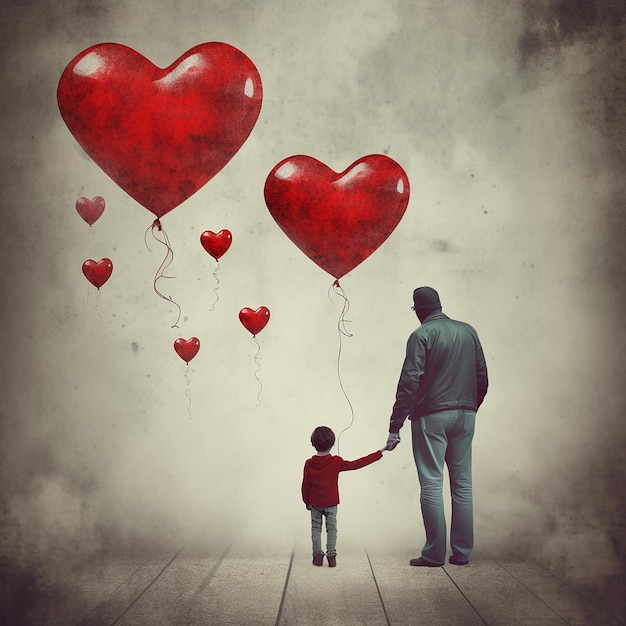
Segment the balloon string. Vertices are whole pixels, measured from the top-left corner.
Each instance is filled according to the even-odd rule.
[[[353,406],[345,390],[342,380],[340,368],[340,363],[342,351],[342,336],[350,337],[354,336],[346,330],[346,324],[352,320],[345,320],[350,307],[350,303],[344,290],[340,285],[338,280],[335,281],[329,290],[329,297],[331,288],[335,294],[340,296],[343,300],[343,306],[339,316],[337,325],[339,341],[336,369],[340,388],[350,408],[351,418],[348,426],[341,430],[337,438],[337,451],[339,455],[339,444],[341,436],[345,431],[352,427],[354,422],[355,414]]]
[[[179,328],[178,323],[180,319],[182,311],[180,305],[169,296],[164,295],[157,287],[157,284],[160,279],[171,279],[176,277],[166,275],[165,271],[172,264],[174,257],[173,249],[171,247],[169,239],[158,218],[153,223],[146,231],[144,235],[144,242],[147,248],[151,251],[147,243],[147,234],[149,230],[155,240],[166,247],[166,254],[161,264],[156,272],[153,283],[153,287],[156,294],[163,299],[168,301],[176,306],[178,310],[178,316],[171,328]],[[157,233],[161,233],[163,237],[162,239],[157,236]]]
[[[257,369],[255,370],[254,375],[259,385],[259,391],[257,395],[257,407],[261,405],[260,398],[263,387],[262,382],[258,374],[261,369],[260,346],[257,340],[255,334],[250,341],[257,346],[257,349],[253,359],[255,364],[257,365]]]
[[[185,393],[188,399],[188,411],[189,419],[191,419],[191,406],[192,402],[190,392],[190,379],[188,375],[189,369],[190,367],[188,363],[185,371],[184,376],[187,382],[187,387]]]
[[[97,290],[95,308],[98,314],[101,323],[103,318],[102,313],[100,309],[100,304],[101,292],[99,288]]]
[[[219,300],[219,288],[220,280],[219,282],[218,272],[220,268],[219,262],[218,260],[217,265],[217,266],[213,273],[213,276],[216,282],[216,286],[213,290],[215,294],[216,298],[209,311],[213,311],[215,307]]]
[[[337,280],[329,288],[329,297],[331,300],[330,295],[331,288],[335,294],[340,296],[343,300],[343,306],[339,318],[337,327],[340,334],[349,337],[354,336],[346,329],[346,324],[352,321],[345,319],[350,307],[350,303],[345,292]]]

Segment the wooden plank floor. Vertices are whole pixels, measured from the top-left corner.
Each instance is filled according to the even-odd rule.
[[[291,624],[366,625],[410,624],[443,625],[590,625],[623,623],[623,607],[603,605],[602,600],[579,592],[537,564],[476,558],[466,567],[447,565],[441,568],[410,568],[408,554],[386,554],[357,550],[339,555],[337,568],[313,567],[308,550],[298,546],[293,552],[259,557],[235,548],[204,552],[183,548],[146,554],[101,553],[70,568],[59,569],[57,580],[45,580],[9,610],[2,623],[20,626],[75,625],[88,626],[105,625],[138,626]]]

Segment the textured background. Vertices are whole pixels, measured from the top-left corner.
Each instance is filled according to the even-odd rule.
[[[313,452],[308,440],[313,427],[324,423],[339,432],[352,418],[337,377],[339,301],[326,295],[333,279],[308,260],[280,231],[264,205],[262,189],[268,172],[290,154],[310,154],[339,172],[363,155],[384,152],[404,166],[413,189],[407,213],[385,245],[341,281],[350,301],[350,337],[343,340],[340,369],[356,418],[339,442],[341,455],[352,459],[383,446],[407,336],[417,323],[409,309],[413,287],[430,284],[439,290],[446,313],[472,323],[481,335],[490,368],[491,390],[480,413],[475,445],[476,549],[539,559],[557,571],[600,580],[618,572],[624,559],[624,201],[626,48],[623,3],[594,0],[551,1],[355,0],[313,2],[184,0],[82,1],[20,1],[0,7],[2,166],[0,247],[2,303],[2,554],[13,566],[35,573],[52,559],[102,546],[237,541],[261,551],[279,550],[308,535],[308,518],[299,496],[302,463]],[[154,217],[119,189],[78,147],[57,112],[56,85],[65,65],[81,50],[106,40],[127,44],[163,68],[199,42],[224,41],[245,51],[259,69],[264,85],[264,107],[249,140],[220,174],[163,220],[176,255],[167,291],[184,309],[179,329],[171,329],[177,311],[154,294],[152,280],[163,253],[145,249],[144,232]],[[423,540],[415,472],[406,427],[402,445],[374,466],[341,478],[341,549],[363,544],[417,552]],[[259,336],[262,391],[255,378],[254,345],[236,317],[240,307],[269,306],[271,322]],[[198,244],[201,231],[231,229],[234,243],[219,264],[219,301],[214,306],[214,262]],[[80,273],[83,260],[111,257],[116,269],[99,296]],[[105,214],[90,230],[73,208],[80,195],[107,199]],[[176,336],[198,336],[203,345],[188,371],[171,347]]]

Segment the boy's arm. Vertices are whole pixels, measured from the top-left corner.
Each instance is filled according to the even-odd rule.
[[[378,450],[368,455],[352,461],[342,460],[340,471],[347,471],[359,469],[368,465],[382,458],[383,455],[381,450]]]
[[[305,505],[309,506],[310,488],[310,476],[307,470],[307,466],[305,463],[303,474],[303,478],[301,488],[302,498]]]

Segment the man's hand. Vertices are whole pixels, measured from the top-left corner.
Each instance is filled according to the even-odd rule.
[[[400,443],[401,439],[399,433],[391,433],[390,431],[386,444],[385,449],[389,451],[394,450],[395,447]]]

